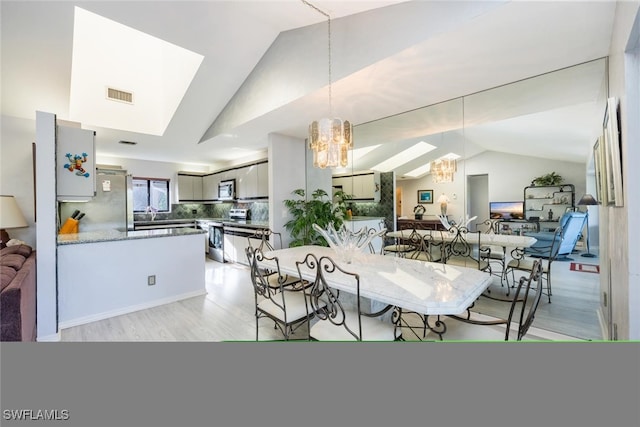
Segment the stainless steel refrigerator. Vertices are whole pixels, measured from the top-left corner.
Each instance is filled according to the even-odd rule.
[[[94,197],[86,202],[59,202],[59,219],[62,225],[77,210],[84,214],[79,222],[79,232],[102,231],[112,229],[117,229],[121,231],[133,230],[133,199],[132,178],[125,170],[115,169],[96,169],[96,192]]]

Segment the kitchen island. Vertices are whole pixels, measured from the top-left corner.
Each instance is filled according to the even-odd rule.
[[[203,230],[191,228],[160,229],[128,231],[115,229],[109,230],[59,235],[57,248],[58,266],[58,327],[62,329],[205,294],[205,258],[202,253],[202,240]]]

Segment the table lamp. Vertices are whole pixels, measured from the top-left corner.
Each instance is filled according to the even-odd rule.
[[[441,211],[441,215],[446,216],[447,210],[447,205],[450,200],[449,199],[443,192],[439,197],[437,201],[440,205]]]
[[[598,205],[597,200],[590,194],[585,194],[579,201],[576,205],[581,206]],[[587,248],[587,252],[580,255],[583,257],[595,257],[596,255],[590,253],[589,238],[589,213],[587,207],[586,216],[587,236],[586,240]]]
[[[1,240],[0,247],[4,248],[10,239],[6,229],[11,228],[27,227],[28,225],[13,195],[12,196],[0,195],[0,236]]]

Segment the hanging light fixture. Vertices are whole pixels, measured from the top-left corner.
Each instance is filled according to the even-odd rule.
[[[451,158],[441,158],[430,163],[430,169],[432,177],[434,183],[448,183],[453,182],[454,175],[457,169],[457,164],[455,159]]]
[[[324,168],[329,167],[346,167],[348,164],[348,150],[352,148],[353,144],[352,137],[352,124],[348,121],[337,118],[333,118],[332,103],[331,49],[331,20],[330,15],[305,0],[300,0],[305,4],[327,17],[328,27],[328,75],[329,83],[328,87],[329,99],[329,118],[324,118],[312,122],[309,127],[309,146],[313,153],[313,163],[314,167]]]

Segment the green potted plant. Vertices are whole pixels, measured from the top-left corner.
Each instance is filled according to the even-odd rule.
[[[563,180],[562,176],[553,172],[534,178],[531,185],[538,186],[552,186],[562,184]]]
[[[291,192],[300,198],[284,200],[284,204],[289,211],[293,218],[286,222],[284,226],[286,230],[290,232],[292,239],[289,246],[292,247],[306,245],[313,245],[328,246],[328,244],[322,236],[313,229],[312,225],[315,223],[324,229],[331,223],[338,230],[342,225],[347,213],[347,208],[346,201],[353,197],[341,191],[335,193],[333,202],[330,200],[327,192],[321,189],[315,190],[311,195],[311,199],[306,199],[305,189],[297,189]]]

